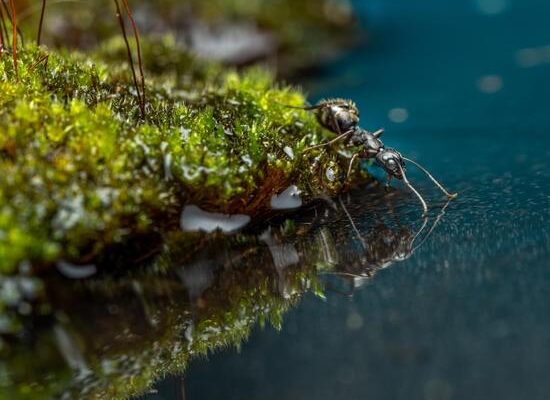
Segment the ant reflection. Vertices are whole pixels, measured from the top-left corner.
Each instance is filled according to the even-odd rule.
[[[365,284],[378,270],[386,268],[394,263],[403,261],[411,257],[414,253],[431,235],[443,217],[450,202],[449,199],[431,223],[429,215],[425,215],[419,227],[415,229],[408,225],[402,223],[392,210],[392,214],[397,223],[391,224],[376,216],[377,221],[364,233],[360,232],[352,216],[341,197],[338,200],[338,206],[343,212],[360,247],[359,251],[355,250],[350,253],[340,251],[341,259],[334,270],[322,273],[328,275],[335,275],[341,277],[350,283],[351,289],[349,293],[340,293],[348,296],[352,295],[354,290]]]

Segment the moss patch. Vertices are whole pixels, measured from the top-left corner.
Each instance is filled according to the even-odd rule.
[[[184,204],[194,204],[211,211],[236,212],[257,216],[269,210],[269,197],[296,183],[306,199],[321,194],[333,195],[342,189],[341,175],[347,166],[346,159],[333,151],[302,153],[304,148],[322,140],[325,134],[310,113],[285,107],[304,104],[304,95],[297,89],[275,84],[267,72],[256,68],[240,74],[198,61],[177,46],[170,37],[144,43],[147,71],[147,117],[142,121],[127,66],[123,59],[122,40],[115,40],[105,45],[92,56],[49,51],[47,62],[40,62],[46,51],[29,46],[19,51],[19,80],[15,75],[10,59],[5,53],[0,59],[0,182],[0,272],[15,273],[23,262],[37,267],[46,266],[61,258],[82,262],[90,261],[110,244],[122,243],[133,236],[174,227]]]

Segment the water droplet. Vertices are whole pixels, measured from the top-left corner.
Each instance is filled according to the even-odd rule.
[[[285,154],[292,160],[294,159],[294,153],[292,148],[288,146],[285,146],[283,150],[284,150]]]
[[[487,15],[496,15],[501,13],[505,11],[509,8],[510,4],[509,0],[477,0],[475,1],[478,11]]]
[[[300,197],[300,192],[296,185],[292,185],[289,187],[279,195],[273,195],[271,198],[271,208],[279,210],[286,209],[292,209],[301,207],[302,201]]]
[[[501,90],[503,86],[503,82],[501,77],[497,75],[489,75],[482,77],[478,80],[477,85],[479,90],[484,93],[489,94],[497,93]]]
[[[388,117],[392,122],[397,123],[403,123],[408,120],[409,116],[408,110],[404,108],[392,108],[388,113]]]
[[[181,215],[180,224],[183,231],[188,232],[212,232],[218,230],[220,230],[227,233],[235,231],[247,225],[250,221],[250,216],[246,215],[232,215],[207,212],[194,205],[190,205],[185,207]]]
[[[191,132],[190,130],[183,127],[181,127],[180,130],[181,138],[183,142],[187,142],[189,138]]]
[[[325,174],[327,178],[330,182],[334,182],[336,179],[336,174],[333,168],[332,167],[328,167],[325,173]]]
[[[97,269],[95,265],[77,265],[73,264],[63,261],[59,261],[56,265],[59,272],[66,277],[72,279],[83,279],[88,278],[92,276],[97,273]]]
[[[516,51],[516,61],[519,66],[523,68],[527,68],[536,66],[540,64],[541,58],[538,50],[534,48],[527,48]]]

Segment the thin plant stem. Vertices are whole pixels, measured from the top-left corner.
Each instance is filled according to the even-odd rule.
[[[146,117],[145,116],[145,111],[142,106],[143,102],[142,102],[140,90],[137,79],[134,63],[130,46],[128,39],[125,25],[118,0],[114,0],[116,8],[116,15],[119,22],[125,43],[127,51],[128,58],[130,65],[134,83],[136,89],[142,118]]]
[[[6,14],[7,14],[7,17],[11,22],[13,17],[11,12],[10,9],[6,3],[6,0],[0,0],[0,2],[2,5]],[[16,28],[17,34],[18,34],[21,41],[21,46],[25,47],[24,46],[25,42],[24,41],[24,37],[22,32],[19,28],[18,24],[16,24]]]
[[[3,43],[4,49],[7,49],[8,45],[9,35],[5,18],[3,8],[4,7],[0,6],[0,28],[2,29]],[[0,0],[0,1],[3,5],[3,0]]]
[[[12,54],[15,73],[17,79],[19,79],[19,75],[17,59],[17,13],[14,0],[10,0],[11,15],[12,27]]]
[[[33,71],[37,66],[43,63],[47,67],[49,56],[48,54],[43,54],[45,55],[40,56],[37,61],[30,66],[28,70],[29,70],[29,72]]]
[[[2,55],[5,49],[5,41],[4,36],[3,29],[2,29],[4,25],[3,20],[3,14],[0,6],[0,56]]]
[[[139,30],[135,21],[130,7],[129,6],[128,0],[122,0],[124,6],[132,27],[136,42],[138,65],[140,73],[141,88],[142,114],[146,113],[145,112],[146,94],[144,70],[143,69],[143,64],[141,47]]]
[[[37,37],[37,46],[40,46],[41,42],[41,38],[43,25],[47,0],[43,0],[42,3],[41,13],[40,17],[39,26]]]

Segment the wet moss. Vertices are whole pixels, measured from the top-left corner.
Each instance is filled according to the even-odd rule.
[[[133,236],[176,226],[183,206],[192,203],[208,210],[257,216],[269,211],[269,198],[294,183],[301,189],[306,200],[320,194],[333,195],[344,187],[339,178],[348,161],[335,151],[318,151],[303,153],[305,147],[321,141],[326,135],[310,113],[285,106],[305,104],[304,94],[297,89],[275,83],[269,73],[258,68],[238,73],[195,59],[167,38],[144,42],[147,71],[147,110],[145,119],[141,118],[128,68],[122,57],[122,40],[113,40],[90,56],[74,53],[48,51],[29,46],[19,51],[19,79],[15,75],[10,59],[5,53],[0,59],[0,182],[0,272],[10,274],[16,272],[21,265],[30,263],[36,268],[45,267],[60,259],[89,263],[110,244],[122,243]]]

